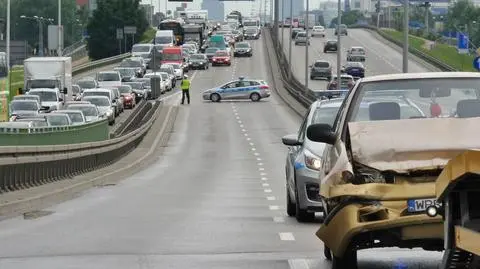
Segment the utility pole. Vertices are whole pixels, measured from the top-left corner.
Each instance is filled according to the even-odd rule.
[[[288,40],[289,40],[289,61],[288,59],[290,66],[291,66],[292,60],[292,40],[291,40],[293,25],[293,1],[295,0],[289,0],[290,2],[290,28]],[[293,76],[291,67],[290,69],[289,68],[290,73],[289,74],[291,78]]]
[[[341,35],[341,28],[340,26],[342,22],[341,19],[342,12],[341,7],[341,1],[339,0],[338,3],[337,25],[337,35],[338,39],[337,44],[337,90],[341,90],[341,68],[342,58]]]
[[[58,56],[62,56],[62,52],[63,48],[62,46],[63,40],[62,31],[62,17],[61,10],[62,6],[61,4],[61,0],[58,0],[58,47],[57,52]]]
[[[403,31],[404,35],[403,46],[403,73],[408,73],[408,60],[409,40],[409,0],[404,0],[404,24]]]
[[[305,96],[308,92],[309,88],[309,71],[308,73],[309,65],[309,47],[310,43],[309,30],[309,0],[306,0],[306,6],[305,25],[306,37],[305,56]],[[340,4],[340,0],[338,1]]]

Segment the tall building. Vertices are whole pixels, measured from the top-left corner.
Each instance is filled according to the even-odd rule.
[[[292,0],[293,2],[293,7],[292,12],[293,10],[293,16],[299,16],[304,10],[305,12],[304,1]],[[291,4],[290,1],[283,1],[284,15],[284,17],[289,17],[291,13],[290,8]],[[282,9],[280,9],[280,14],[282,14]]]
[[[201,7],[202,10],[208,10],[208,16],[209,20],[225,21],[225,12],[224,3],[217,0],[203,0]]]

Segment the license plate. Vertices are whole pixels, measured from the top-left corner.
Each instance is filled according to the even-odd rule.
[[[408,208],[408,212],[422,212],[426,210],[429,206],[435,205],[438,207],[442,206],[441,205],[435,198],[432,198],[428,199],[414,199],[408,200],[407,204]]]

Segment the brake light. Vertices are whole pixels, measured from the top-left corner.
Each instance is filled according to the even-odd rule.
[[[260,89],[265,90],[265,89],[269,89],[269,86],[267,85],[262,85],[261,84]]]

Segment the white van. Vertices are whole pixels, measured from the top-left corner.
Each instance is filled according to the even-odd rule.
[[[158,30],[156,33],[154,41],[154,44],[165,44],[173,46],[175,42],[175,38],[174,34],[172,30]]]

